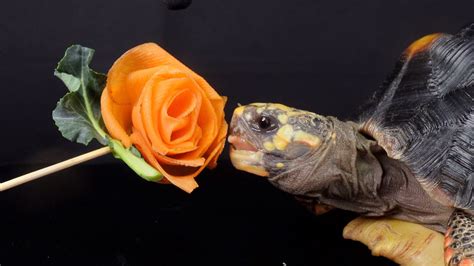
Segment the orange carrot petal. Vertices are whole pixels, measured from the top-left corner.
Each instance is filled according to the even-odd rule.
[[[163,169],[161,165],[153,155],[152,150],[146,144],[140,134],[136,134],[135,131],[132,136],[134,142],[137,147],[141,152],[146,161],[149,163],[165,176],[168,181],[173,184],[185,191],[191,193],[194,189],[198,187],[198,185],[194,179],[194,178],[204,167],[204,165],[200,166],[196,172],[192,174],[186,176],[178,177],[172,175]]]
[[[220,125],[220,121],[217,120],[217,116],[213,106],[208,98],[203,97],[202,102],[201,108],[198,119],[197,124],[201,129],[203,133],[202,138],[199,140],[197,149],[188,153],[177,156],[177,158],[183,159],[187,159],[199,157],[202,157],[209,148],[217,135]]]
[[[193,72],[192,75],[194,79],[197,83],[202,89],[205,93],[207,97],[208,98],[212,101],[214,99],[220,99],[221,97],[208,83],[206,80],[197,74]]]
[[[217,165],[217,161],[225,146],[225,144],[227,133],[228,127],[227,123],[223,120],[218,136],[217,136],[215,141],[211,146],[209,150],[210,152],[211,150],[210,154],[215,150],[217,149],[217,151],[214,156],[215,157],[212,157],[208,165],[208,168],[212,169],[216,167]],[[206,155],[209,156],[211,155]]]
[[[154,88],[153,98],[154,120],[157,124],[157,128],[162,136],[163,141],[169,145],[172,144],[177,145],[190,139],[195,129],[197,118],[197,114],[199,112],[201,101],[201,94],[194,88],[192,83],[187,78],[176,80],[170,80],[170,82],[163,82]],[[180,131],[177,140],[175,132]],[[170,85],[171,82],[174,86]]]
[[[202,172],[207,165],[217,156],[219,155],[217,154],[223,150],[219,147],[216,147],[209,155],[204,164],[198,168],[194,168],[188,169],[192,171],[191,173],[183,175],[173,175],[172,171],[170,171],[174,169],[172,168],[168,168],[171,169],[163,172],[162,173],[170,182],[171,183],[179,187],[188,192],[190,192],[195,188],[189,189],[191,188],[190,184],[196,183],[194,180],[195,177]],[[180,172],[186,172],[181,168],[177,168],[182,171]],[[181,171],[177,171],[178,173]],[[193,181],[195,182],[191,182],[191,180]],[[224,142],[221,143],[224,144]]]
[[[198,158],[189,160],[181,160],[166,156],[164,156],[160,154],[155,152],[151,149],[151,145],[149,141],[144,137],[143,136],[138,129],[134,128],[131,137],[133,143],[135,144],[136,139],[137,137],[139,138],[137,143],[141,145],[142,146],[146,146],[150,152],[155,158],[159,163],[171,165],[177,165],[193,167],[198,167],[203,165],[206,159],[202,157]]]
[[[145,43],[129,50],[120,57],[113,65],[109,71],[107,84],[112,100],[120,104],[132,104],[137,100],[146,81],[154,71],[148,69],[160,66],[171,66],[189,73],[194,73],[188,68],[155,43]]]
[[[161,75],[156,75],[151,78],[147,84],[144,93],[142,109],[142,119],[145,126],[146,132],[152,144],[153,149],[163,155],[170,155],[189,152],[198,148],[194,137],[199,136],[196,133],[196,114],[199,110],[198,106],[201,99],[201,92],[194,87],[196,86],[191,79],[187,78],[186,73],[181,73],[183,74],[165,78]],[[176,104],[181,105],[173,111],[176,112],[185,112],[180,114],[176,113],[177,117],[170,116],[169,109],[175,100],[181,100]],[[178,130],[181,130],[178,141],[172,141],[173,133]],[[183,93],[186,99],[175,98]],[[185,117],[191,115],[191,122]],[[183,106],[189,104],[191,106]]]
[[[143,97],[140,97],[138,104],[142,105],[141,106],[140,112],[145,132],[144,131],[144,135],[148,137],[149,140],[152,144],[152,149],[157,152],[165,156],[169,151],[168,147],[165,144],[158,133],[155,127],[155,124],[153,120],[152,111],[152,89],[153,89],[152,85],[146,85],[142,94]]]
[[[132,107],[129,105],[118,105],[113,102],[110,97],[107,88],[105,88],[101,96],[101,112],[107,129],[109,134],[114,138],[120,140],[124,146],[128,147],[132,144],[129,136],[127,132],[131,130],[131,111]]]

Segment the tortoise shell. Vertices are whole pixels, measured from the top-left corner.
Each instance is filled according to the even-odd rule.
[[[474,22],[455,35],[443,34],[432,34],[422,38],[410,45],[402,55],[393,73],[371,99],[368,110],[361,116],[361,131],[374,139],[386,151],[387,155],[404,163],[409,167],[417,179],[430,196],[441,203],[474,213],[474,53]]]

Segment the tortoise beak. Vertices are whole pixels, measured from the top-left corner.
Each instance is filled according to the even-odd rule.
[[[265,169],[263,165],[263,152],[258,150],[254,145],[245,138],[246,132],[245,127],[241,124],[245,122],[242,116],[245,106],[241,106],[236,108],[233,115],[230,127],[230,134],[227,141],[231,144],[230,151],[230,157],[231,161],[235,168],[244,171],[255,174],[261,176],[269,176],[269,173]]]
[[[228,137],[228,141],[234,149],[239,150],[243,150],[248,151],[257,152],[257,150],[254,145],[253,145],[249,142],[243,138],[235,135],[231,135]]]
[[[233,166],[239,170],[245,171],[257,175],[267,177],[270,175],[262,165],[263,159],[263,152],[259,151],[239,150],[231,146],[230,151],[230,158]]]

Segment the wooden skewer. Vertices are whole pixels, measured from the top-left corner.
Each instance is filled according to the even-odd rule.
[[[2,183],[0,183],[0,192],[20,185],[34,180],[39,178],[62,170],[87,161],[107,154],[111,152],[110,148],[107,146],[98,149],[78,156],[61,162],[32,172],[12,179]]]

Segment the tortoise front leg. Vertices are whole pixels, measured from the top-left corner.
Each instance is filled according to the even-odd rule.
[[[444,266],[443,247],[443,235],[437,232],[418,224],[389,218],[373,218],[359,217],[348,224],[344,229],[343,234],[344,238],[362,242],[372,251],[372,255],[377,256],[383,256],[403,266]]]
[[[452,215],[448,223],[448,229],[445,235],[445,257],[446,265],[453,266],[474,266],[474,217],[466,212],[457,209]]]

